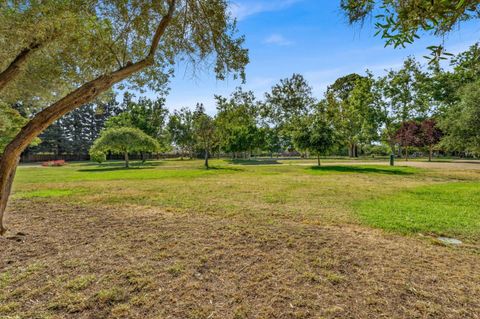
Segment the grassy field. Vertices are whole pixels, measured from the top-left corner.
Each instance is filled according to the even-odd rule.
[[[7,220],[12,232],[1,238],[2,256],[0,263],[0,318],[367,318],[479,318],[480,302],[480,163],[429,163],[415,161],[389,168],[383,160],[370,161],[324,160],[322,168],[314,166],[315,161],[270,159],[237,161],[211,160],[211,170],[202,169],[202,161],[176,160],[156,161],[124,170],[120,161],[103,164],[77,163],[61,167],[45,167],[26,165],[19,168]],[[437,241],[438,236],[454,237],[463,241],[464,245],[452,247]]]

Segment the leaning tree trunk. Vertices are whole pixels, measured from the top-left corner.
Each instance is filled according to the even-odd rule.
[[[25,149],[38,135],[55,121],[67,113],[85,104],[90,102],[117,83],[148,66],[152,65],[154,61],[154,56],[160,40],[172,18],[175,7],[175,0],[171,0],[167,15],[162,18],[153,37],[149,53],[145,58],[135,63],[131,63],[113,72],[101,76],[83,85],[56,102],[35,115],[21,130],[9,144],[5,147],[3,155],[0,160],[0,236],[7,232],[3,222],[3,219],[18,162],[21,154]]]
[[[6,228],[4,227],[3,220],[4,211],[5,211],[15,175],[20,156],[19,155],[12,157],[6,158],[5,159],[3,155],[0,162],[0,181],[1,185],[0,192],[0,235],[2,235],[6,232]]]

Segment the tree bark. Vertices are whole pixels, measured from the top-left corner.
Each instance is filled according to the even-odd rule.
[[[209,153],[207,149],[205,151],[205,162],[204,164],[207,169],[209,168],[208,157],[209,159]]]
[[[408,161],[408,154],[409,156],[408,151],[408,146],[406,146],[405,149],[405,160]]]
[[[127,150],[124,154],[125,166],[127,168],[129,168],[129,159],[128,152]]]
[[[432,157],[433,147],[432,145],[429,145],[429,157],[428,161],[430,162],[432,161]]]
[[[15,173],[21,153],[38,135],[55,121],[67,113],[93,100],[115,84],[123,80],[133,74],[153,64],[154,60],[154,55],[161,37],[172,19],[175,7],[175,0],[171,0],[168,12],[161,20],[153,37],[151,47],[147,56],[143,59],[135,63],[131,63],[113,72],[101,76],[81,86],[64,97],[35,115],[21,130],[9,144],[5,147],[3,155],[0,161],[0,235],[4,234],[6,230],[3,223],[3,219]]]
[[[17,157],[10,158],[6,160],[2,157],[0,164],[0,170],[1,174],[0,178],[5,178],[6,182],[1,184],[0,195],[2,200],[0,202],[0,236],[4,234],[7,230],[4,225],[3,220],[4,214],[13,183],[14,177],[16,172],[16,168],[21,157],[17,156]],[[2,199],[5,198],[5,200]]]
[[[26,63],[29,57],[36,51],[40,49],[43,45],[43,43],[36,42],[32,42],[29,46],[23,49],[15,58],[4,71],[0,73],[0,92],[12,81],[20,74],[22,68]]]
[[[318,166],[321,166],[320,158],[320,154],[317,154],[317,162]]]

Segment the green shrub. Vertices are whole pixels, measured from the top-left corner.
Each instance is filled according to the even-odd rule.
[[[96,162],[101,163],[105,161],[106,161],[106,154],[102,152],[98,151],[91,151],[90,154],[90,158],[91,160]]]

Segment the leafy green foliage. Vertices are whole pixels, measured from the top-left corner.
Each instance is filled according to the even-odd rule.
[[[0,49],[0,70],[3,71],[25,48],[38,46],[41,50],[36,51],[28,60],[20,75],[2,91],[2,99],[9,104],[21,101],[32,105],[36,110],[56,100],[62,95],[76,87],[83,77],[95,77],[95,69],[104,66],[111,66],[109,54],[105,54],[106,48],[104,39],[112,36],[112,30],[96,16],[95,10],[99,1],[73,1],[53,0],[51,1],[4,1],[0,7],[0,19],[2,23],[2,28],[0,32],[0,42],[7,45],[2,45]]]
[[[373,83],[373,93],[379,110],[380,110],[383,123],[382,139],[391,146],[392,153],[395,153],[396,133],[403,122],[419,118],[424,118],[433,111],[432,98],[433,100],[432,82],[427,73],[422,70],[420,65],[412,58],[408,58],[404,63],[402,68],[398,70],[390,70],[385,76],[381,77]]]
[[[175,146],[179,148],[183,156],[183,152],[189,152],[191,157],[193,157],[194,147],[195,149],[194,120],[194,115],[192,111],[187,108],[183,108],[179,110],[175,110],[173,114],[170,115],[168,125],[168,129],[171,139]]]
[[[232,94],[229,99],[220,96],[216,96],[217,108],[218,112],[215,121],[218,131],[220,146],[224,151],[233,153],[240,152],[250,151],[261,143],[259,139],[261,133],[257,126],[258,109],[254,94],[250,91],[244,92],[241,88],[237,88]]]
[[[106,156],[105,152],[100,151],[96,150],[90,150],[89,154],[91,160],[96,162],[98,163],[102,163],[106,161]]]
[[[0,53],[0,71],[4,69],[19,53],[25,47],[35,40],[45,46],[29,58],[20,76],[2,92],[2,100],[11,103],[21,101],[34,104],[37,110],[46,106],[86,82],[136,62],[144,58],[151,48],[152,38],[162,17],[166,16],[170,1],[155,2],[114,0],[110,1],[73,1],[54,0],[50,1],[9,1],[0,7],[0,16],[2,23],[0,34],[0,42],[10,44],[1,46]],[[196,68],[204,63],[209,66],[214,65],[213,70],[219,79],[225,79],[229,73],[235,78],[244,78],[244,68],[248,61],[247,50],[243,48],[244,37],[237,35],[236,24],[229,14],[227,0],[176,0],[173,17],[166,29],[153,60],[153,66],[142,70],[120,84],[119,88],[131,88],[141,90],[146,87],[155,91],[164,92],[166,83],[173,72],[173,65],[177,57]]]
[[[319,156],[325,154],[330,149],[331,149],[335,142],[335,133],[332,126],[327,119],[325,110],[318,108],[312,116],[304,119],[304,125],[303,125],[293,132],[293,142],[297,149],[309,151],[317,155],[318,161],[318,165],[320,165],[320,161]]]
[[[156,100],[152,100],[144,97],[139,98],[138,101],[134,101],[134,96],[126,92],[121,107],[124,111],[116,116],[110,117],[105,124],[106,128],[134,127],[139,129],[154,138],[158,140],[163,150],[169,150],[169,140],[168,131],[166,125],[168,111],[165,106],[165,98],[161,97]]]
[[[72,154],[82,158],[87,155],[90,148],[104,127],[107,119],[120,113],[121,108],[116,101],[113,95],[107,99],[88,104],[71,112],[55,122],[40,135],[41,142],[38,146],[28,148],[29,154],[45,154],[52,153],[56,155]]]
[[[361,143],[367,144],[374,140],[378,137],[378,131],[381,124],[382,116],[381,111],[376,102],[374,93],[372,92],[373,78],[369,73],[369,77],[363,77],[357,74],[350,74],[336,80],[332,85],[328,87],[326,95],[326,103],[329,115],[337,133],[344,144],[348,146],[350,156],[356,156],[357,144]]]
[[[302,118],[310,113],[314,106],[315,100],[312,95],[312,88],[301,74],[294,74],[289,78],[281,79],[279,83],[272,87],[271,92],[265,93],[265,102],[262,106],[262,113],[268,124],[272,125],[281,134],[282,138],[288,141],[290,134]]]
[[[446,112],[444,118],[440,121],[440,126],[446,135],[441,142],[444,146],[454,150],[463,151],[463,150],[475,154],[480,154],[480,80],[466,85],[460,95],[460,102],[449,108]]]
[[[149,152],[154,152],[160,150],[160,145],[156,140],[137,128],[125,127],[113,128],[107,129],[101,133],[100,137],[96,140],[90,150],[91,155],[93,160],[98,161],[103,161],[102,153],[104,154],[108,152],[115,154],[124,154],[128,157],[128,153]]]
[[[18,132],[21,128],[27,121],[27,119],[21,116],[18,111],[15,110],[0,101],[0,153],[3,152],[5,147]],[[37,138],[32,145],[37,145],[41,140]]]
[[[403,1],[393,0],[341,0],[341,7],[347,15],[350,23],[362,22],[371,14],[375,14],[375,24],[377,31],[385,40],[385,45],[392,45],[395,47],[404,47],[419,38],[421,32],[430,32],[438,36],[442,36],[453,30],[456,26],[465,21],[478,19],[480,16],[480,5],[478,1],[472,0],[448,1],[414,0]],[[434,45],[427,48],[432,52],[431,57],[431,62],[436,63],[441,59],[446,59],[443,45]]]

